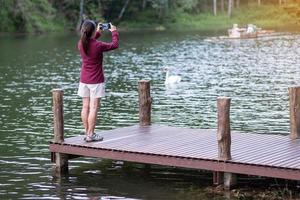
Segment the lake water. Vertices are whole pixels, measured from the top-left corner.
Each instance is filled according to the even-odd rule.
[[[300,35],[296,34],[277,37],[243,40],[210,40],[207,34],[194,32],[190,33],[175,32],[141,32],[139,33],[120,33],[120,48],[105,55],[104,63],[107,85],[107,97],[102,100],[97,129],[98,131],[131,125],[138,122],[137,81],[143,79],[151,79],[153,103],[153,122],[173,126],[199,128],[216,128],[216,99],[219,95],[232,97],[231,120],[232,129],[246,132],[288,134],[289,129],[288,108],[288,86],[300,85]],[[156,166],[149,171],[143,169],[143,165],[106,161],[90,158],[81,158],[70,161],[70,175],[62,179],[52,178],[52,167],[48,145],[53,136],[52,131],[51,89],[59,87],[64,89],[65,132],[66,136],[78,135],[83,130],[80,118],[81,100],[76,94],[80,69],[80,58],[76,49],[76,44],[78,39],[76,35],[53,35],[49,36],[20,36],[16,37],[4,36],[0,37],[0,150],[0,199],[97,199],[112,196],[149,200],[168,199],[212,199],[210,195],[203,192],[202,188],[211,184],[211,175],[196,171],[166,168]],[[164,67],[169,67],[172,73],[182,76],[182,83],[167,89],[164,84],[165,74]],[[103,40],[110,40],[107,34]]]

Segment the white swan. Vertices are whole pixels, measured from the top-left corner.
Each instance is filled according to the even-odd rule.
[[[165,85],[169,85],[179,83],[181,81],[181,77],[176,75],[169,76],[169,68],[165,68],[166,73],[165,84]]]

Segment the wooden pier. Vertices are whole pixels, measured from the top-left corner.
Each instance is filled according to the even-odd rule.
[[[56,163],[56,171],[61,174],[67,172],[68,168],[68,159],[80,156],[96,157],[108,159],[181,167],[208,170],[214,172],[214,183],[219,184],[224,183],[227,188],[233,186],[236,182],[236,174],[243,174],[279,178],[295,180],[300,180],[300,140],[296,139],[300,137],[300,88],[296,87],[289,88],[290,100],[291,134],[288,136],[269,134],[257,134],[249,133],[231,132],[230,127],[230,98],[224,97],[217,98],[218,110],[218,129],[194,129],[173,127],[156,124],[151,124],[151,107],[150,84],[147,80],[139,82],[140,124],[101,132],[104,137],[104,141],[87,143],[83,139],[84,135],[63,139],[63,120],[62,103],[56,103],[57,99],[62,102],[62,98],[56,98],[58,94],[62,97],[62,92],[58,90],[54,90],[54,102],[53,106],[54,114],[54,130],[55,134],[54,141],[50,142],[50,150],[52,153],[52,161]]]

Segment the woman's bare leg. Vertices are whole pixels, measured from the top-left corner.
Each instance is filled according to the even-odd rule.
[[[81,114],[82,121],[85,129],[85,133],[87,134],[88,128],[88,118],[89,114],[90,98],[88,97],[83,97],[83,104]]]
[[[88,122],[88,126],[87,135],[91,135],[90,136],[94,133],[96,122],[97,116],[97,112],[100,102],[100,98],[91,98],[90,101],[89,109]]]

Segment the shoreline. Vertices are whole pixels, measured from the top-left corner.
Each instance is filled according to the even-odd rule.
[[[147,31],[160,33],[158,32],[164,32],[173,31],[185,33],[191,32],[208,33],[212,33],[215,35],[220,36],[226,34],[228,29],[232,28],[231,27],[225,28],[206,28],[208,29],[195,28],[177,29],[174,27],[168,28],[162,25],[158,25],[160,26],[154,26],[153,28],[145,27],[134,28],[122,27],[122,26],[117,29],[121,33],[135,33]],[[40,36],[53,35],[57,34],[60,35],[64,34],[68,35],[69,34],[74,35],[79,34],[75,31],[49,31],[47,32],[12,32],[14,33],[8,32],[0,32],[0,37],[11,36],[17,37],[36,36]],[[258,28],[263,28],[265,30],[275,30],[275,32],[280,32],[299,33],[300,31],[300,26],[298,27],[287,25],[282,25],[284,26],[264,27],[260,27]]]

